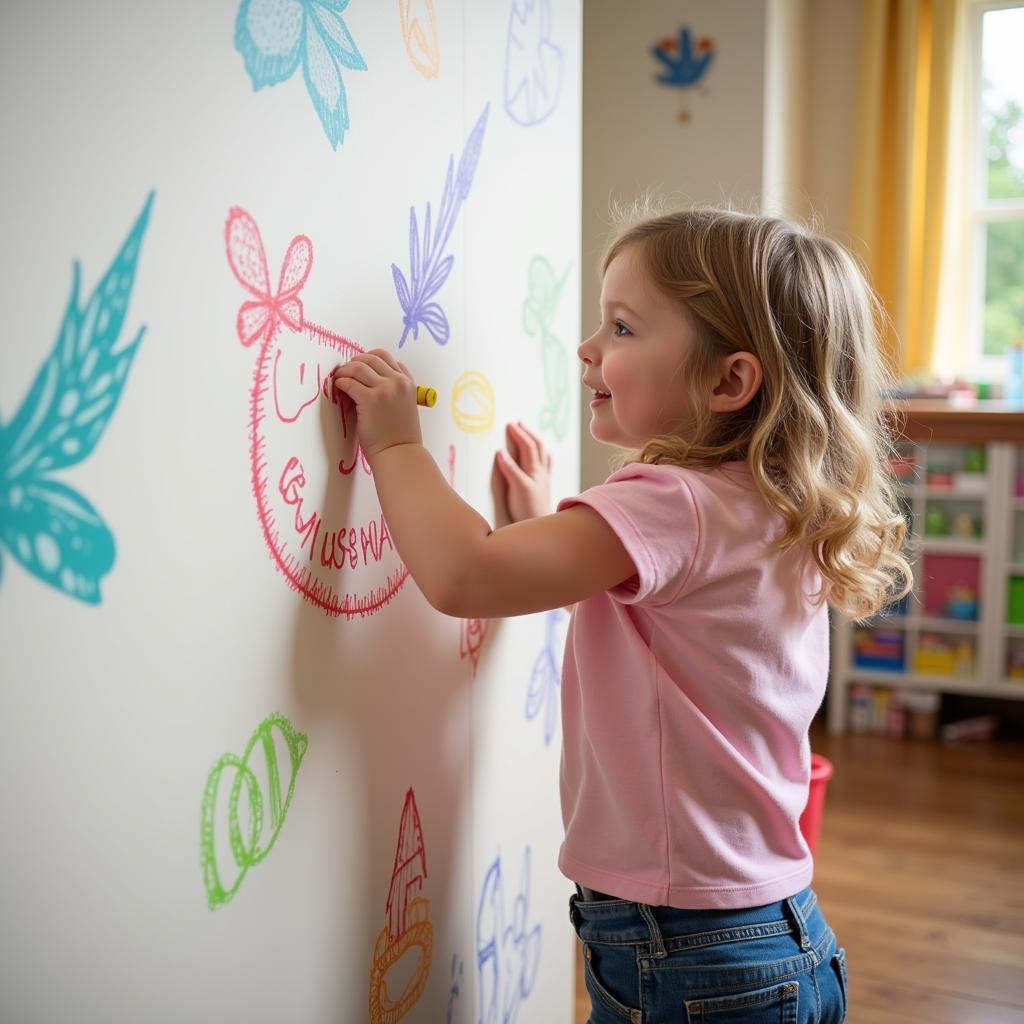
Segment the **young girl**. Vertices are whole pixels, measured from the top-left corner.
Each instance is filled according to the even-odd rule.
[[[592,1022],[838,1023],[846,1017],[846,961],[809,888],[814,864],[797,824],[809,792],[809,724],[824,696],[828,665],[828,603],[860,618],[907,592],[911,570],[900,554],[905,529],[881,467],[889,449],[880,413],[883,368],[876,346],[876,304],[853,260],[838,244],[778,219],[702,209],[649,219],[620,232],[604,255],[600,329],[579,347],[584,384],[593,391],[591,432],[598,441],[632,451],[606,482],[548,510],[550,458],[539,438],[518,423],[507,428],[513,452],[498,452],[492,481],[499,506],[496,530],[453,492],[421,441],[414,382],[405,367],[382,349],[361,355],[335,370],[335,385],[357,405],[357,428],[395,544],[418,585],[436,609],[457,617],[506,617],[575,604],[564,657],[561,791],[565,836],[558,865],[576,885],[569,913],[583,946]]]

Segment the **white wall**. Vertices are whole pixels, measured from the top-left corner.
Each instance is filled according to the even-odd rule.
[[[421,414],[425,443],[465,497],[490,519],[489,469],[509,418],[533,422],[561,402],[545,433],[556,456],[556,492],[576,490],[578,396],[563,350],[578,336],[580,2],[507,0],[383,4],[352,0],[343,16],[367,69],[342,68],[350,123],[342,141],[328,136],[287,37],[304,8],[256,1],[165,3],[36,1],[4,5],[0,20],[0,135],[5,141],[0,186],[0,298],[6,311],[0,380],[0,711],[5,733],[0,774],[0,1020],[16,1022],[396,1021],[569,1020],[573,938],[564,907],[572,886],[558,874],[558,666],[565,626],[562,612],[489,623],[450,620],[429,608],[391,547],[359,538],[337,566],[307,555],[295,515],[320,517],[322,534],[379,529],[380,506],[334,403],[316,382],[357,346],[397,348],[404,324],[391,264],[411,279],[410,208],[417,212],[421,252],[428,201],[437,227],[450,157],[466,171],[455,226],[443,248],[455,262],[434,296],[452,329],[443,346],[421,325],[399,355],[441,401]],[[269,15],[254,26],[273,85],[253,80],[236,45],[239,10]],[[298,235],[312,241],[312,264],[296,295],[277,295],[284,253]],[[309,69],[330,72],[343,30],[305,25]],[[538,256],[562,285],[558,296],[530,294]],[[132,239],[107,292],[82,314],[126,238]],[[268,279],[262,283],[254,232],[234,209],[246,210],[262,236]],[[402,1013],[380,1013],[382,978],[393,1002],[411,984]],[[256,789],[262,794],[262,826],[249,817]],[[90,424],[104,421],[96,446],[85,451]],[[240,835],[230,842],[234,782]],[[82,262],[79,295],[72,294],[73,260]],[[375,602],[362,615],[344,596]],[[523,80],[550,88],[517,95]]]
[[[766,8],[761,0],[705,0],[684,6],[661,0],[626,5],[606,0],[587,0],[584,19],[583,116],[583,197],[582,324],[585,338],[597,327],[600,289],[597,262],[610,228],[609,205],[613,200],[628,203],[649,189],[675,203],[732,201],[745,209],[759,209],[764,159],[763,85],[765,70]],[[660,65],[648,50],[664,37],[676,35],[682,25],[689,26],[696,38],[711,37],[716,53],[699,85],[686,89],[671,88],[654,81]],[[597,445],[588,435],[589,413],[584,402],[581,422],[583,487],[605,479],[610,450]],[[681,112],[690,115],[685,124],[678,119]]]

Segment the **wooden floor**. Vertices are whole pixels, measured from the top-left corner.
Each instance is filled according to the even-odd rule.
[[[846,950],[850,979],[850,1024],[1024,1024],[1024,745],[1008,743],[946,744],[865,736],[830,737],[815,731],[811,747],[833,761],[836,773],[829,786],[814,882],[823,910]],[[589,1006],[578,964],[576,1024],[586,1023]]]

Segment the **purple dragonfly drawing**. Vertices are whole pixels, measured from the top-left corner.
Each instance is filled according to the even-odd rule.
[[[398,348],[403,347],[410,333],[416,340],[422,324],[437,344],[446,345],[450,336],[450,326],[444,310],[438,302],[432,300],[448,278],[454,263],[454,254],[444,254],[463,203],[468,196],[479,159],[490,106],[488,102],[478,118],[467,140],[456,170],[454,156],[450,156],[444,189],[436,216],[432,218],[431,203],[426,204],[421,233],[415,207],[410,207],[409,248],[409,278],[394,262],[391,269],[398,300],[403,310],[403,329]]]

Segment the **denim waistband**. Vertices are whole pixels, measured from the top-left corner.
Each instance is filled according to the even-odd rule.
[[[574,927],[588,942],[615,945],[646,944],[654,958],[664,957],[670,951],[789,933],[794,934],[805,952],[815,948],[830,936],[828,927],[817,907],[817,898],[811,886],[784,900],[752,908],[713,910],[692,910],[642,904],[613,898],[596,902],[584,901],[578,889],[569,899],[569,915]]]

